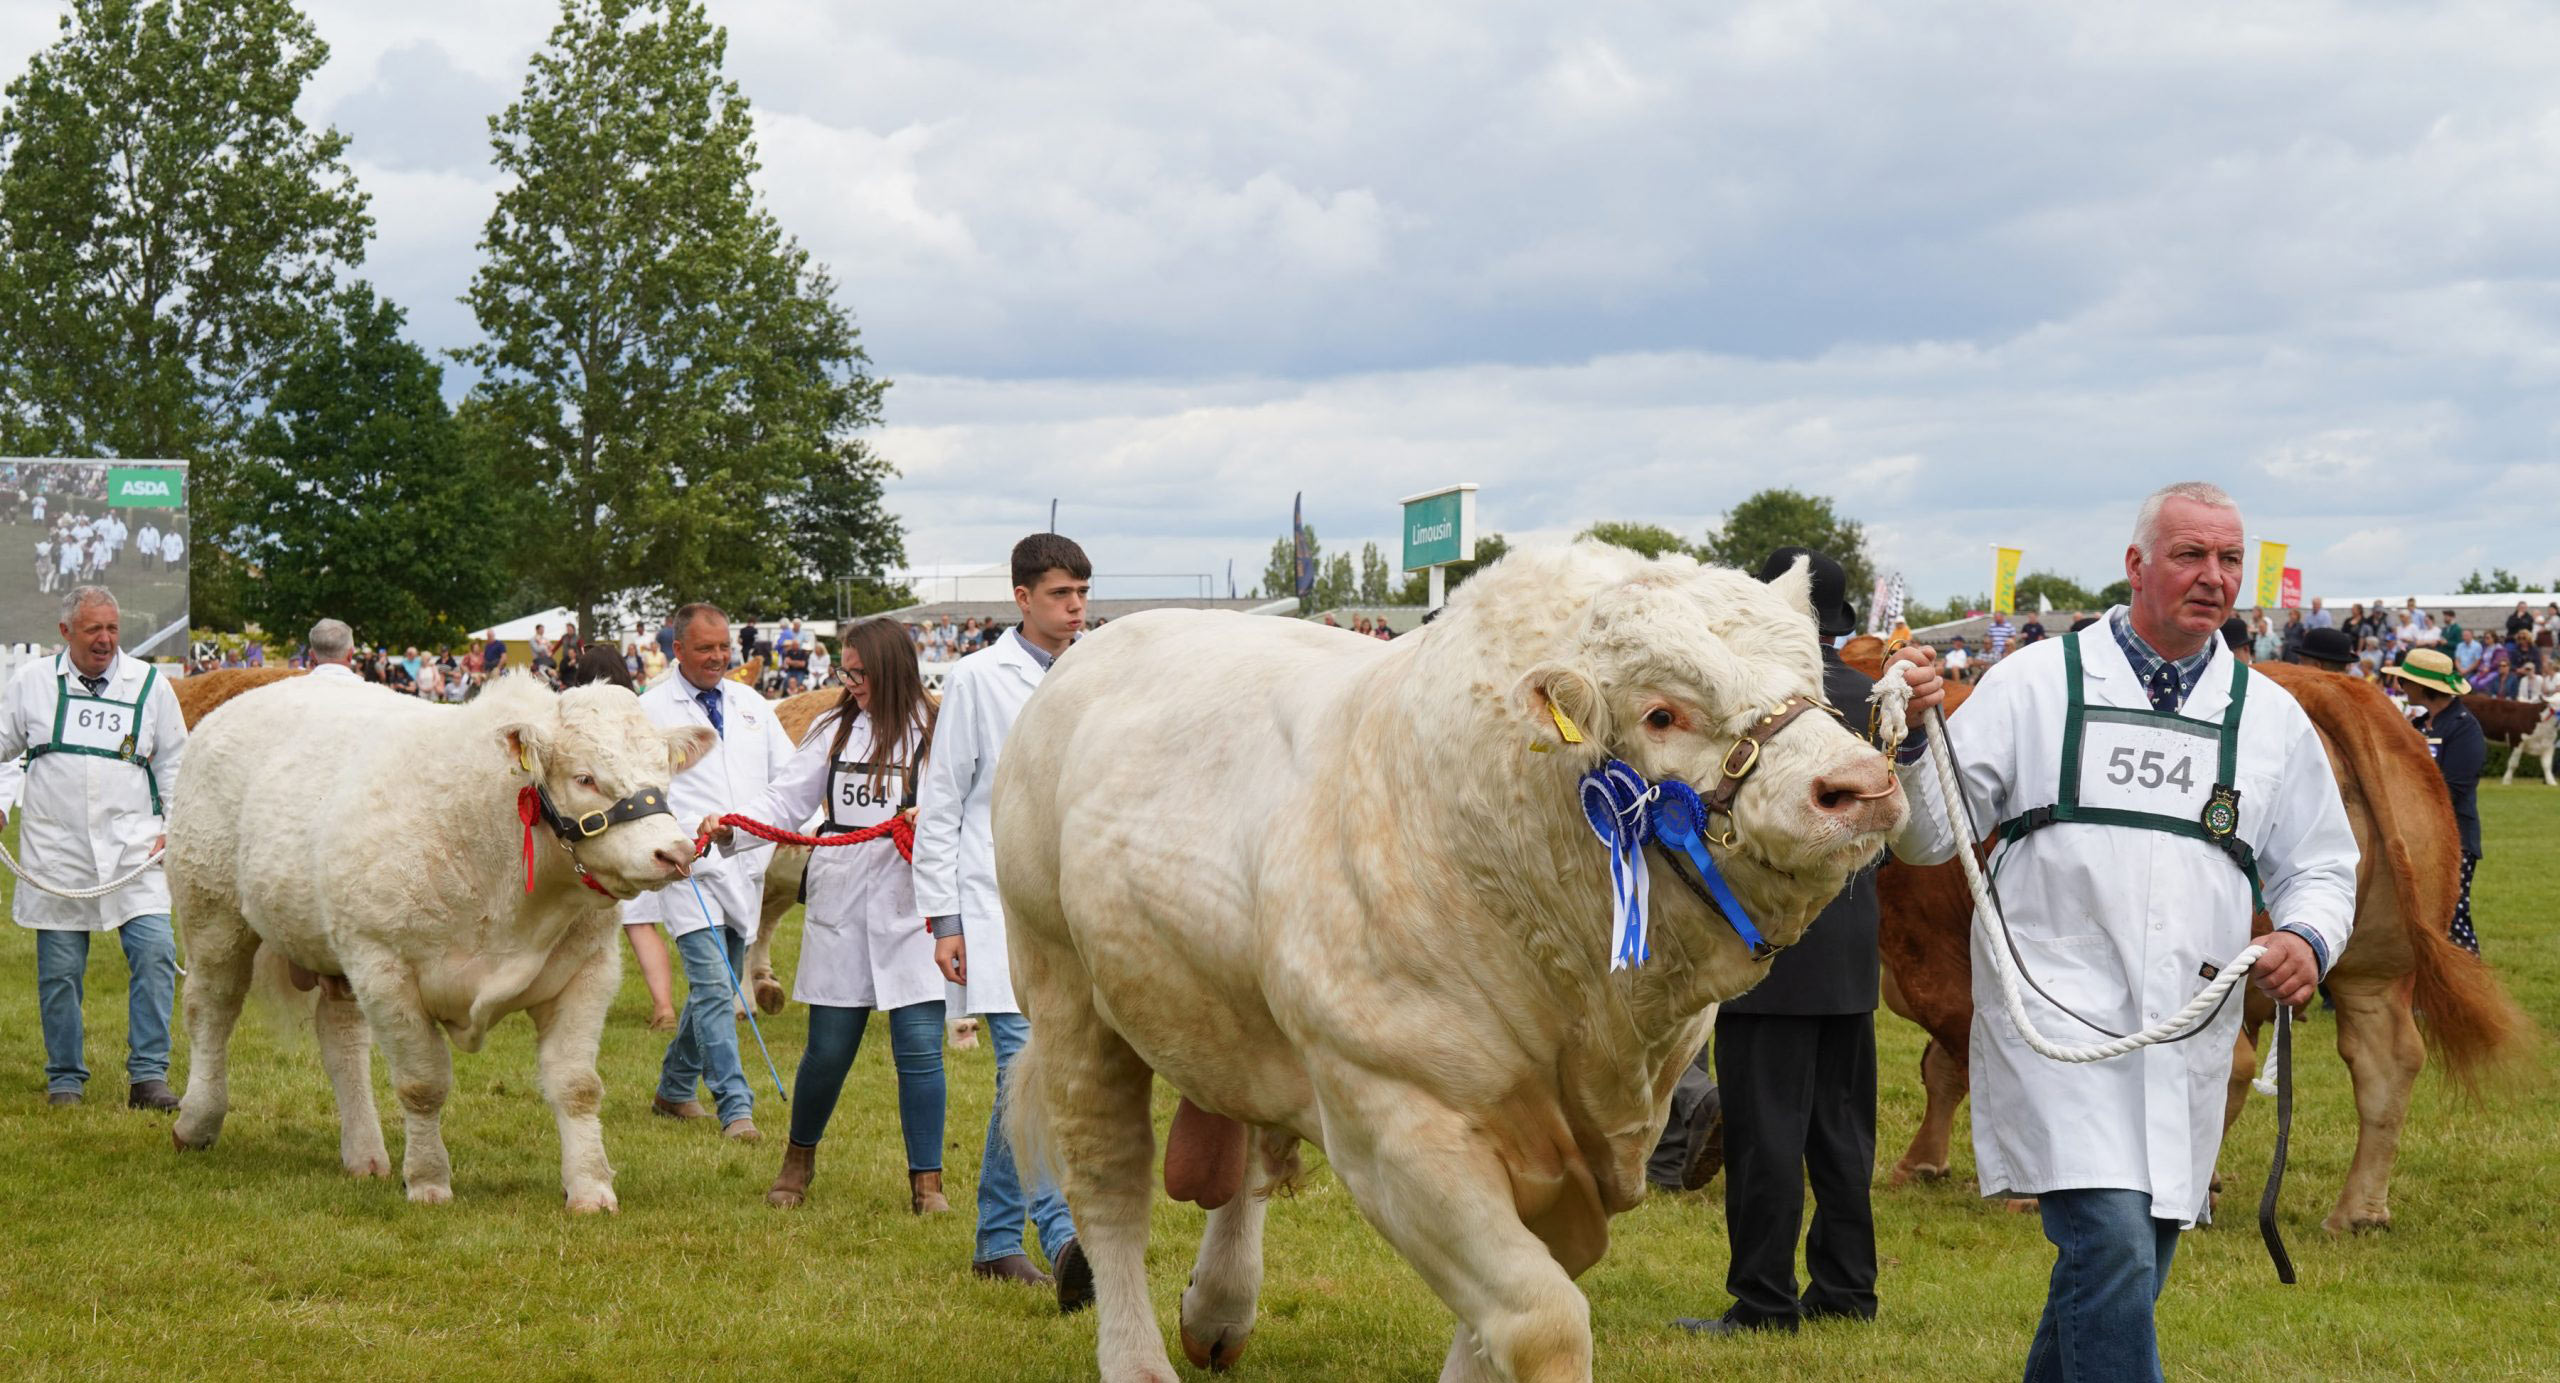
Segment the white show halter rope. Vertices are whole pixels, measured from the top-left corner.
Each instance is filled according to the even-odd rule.
[[[84,888],[65,888],[52,885],[29,874],[16,858],[4,848],[0,846],[0,863],[20,881],[45,893],[70,900],[89,900],[106,896],[123,888],[159,863],[164,851],[155,848],[144,862],[125,874],[95,886]]]
[[[2077,1064],[2107,1060],[2141,1048],[2191,1037],[2206,1023],[2267,949],[2254,943],[2241,950],[2179,1013],[2138,1032],[2093,1045],[2075,1046],[2052,1041],[2036,1028],[2025,1005],[2004,918],[2000,913],[1975,852],[1973,831],[1964,809],[1961,787],[1949,752],[1943,714],[1933,708],[1925,752],[1937,782],[1974,903],[1973,924],[1992,963],[2003,1009],[2010,1024],[2034,1052],[2053,1061]],[[1871,697],[1878,707],[1877,724],[1889,760],[1897,753],[1905,736],[1906,711],[1911,692],[1906,664],[1898,664],[1876,683]]]

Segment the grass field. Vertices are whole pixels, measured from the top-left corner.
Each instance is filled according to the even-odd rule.
[[[971,1190],[993,1075],[986,1051],[953,1053],[948,1165],[956,1213],[919,1221],[906,1211],[885,1033],[875,1024],[823,1152],[811,1204],[788,1215],[763,1206],[786,1114],[767,1085],[758,1105],[770,1142],[749,1150],[647,1113],[658,1052],[635,970],[605,1038],[606,1134],[623,1212],[574,1222],[561,1211],[553,1126],[534,1089],[530,1024],[511,1020],[478,1055],[459,1055],[446,1125],[456,1202],[436,1210],[408,1206],[395,1183],[347,1181],[337,1169],[332,1103],[309,1042],[251,1018],[235,1047],[234,1109],[216,1150],[181,1158],[170,1150],[166,1118],[122,1109],[123,967],[112,942],[94,950],[88,1008],[92,1103],[66,1112],[44,1107],[30,939],[13,929],[0,937],[0,1377],[19,1379],[296,1377],[363,1380],[731,1377],[982,1382],[1092,1378],[1093,1317],[1059,1318],[1045,1296],[968,1279]],[[2170,1377],[2183,1380],[2560,1379],[2560,1110],[2548,1051],[2518,1088],[2469,1105],[2430,1076],[2420,1086],[2394,1187],[2392,1232],[2334,1240],[2318,1228],[2348,1162],[2355,1121],[2328,1026],[2307,1025],[2285,1226],[2303,1281],[2278,1286],[2246,1212],[2186,1239],[2160,1314]],[[1655,1198],[1619,1221],[1610,1257],[1586,1276],[1602,1380],[1985,1380],[2016,1376],[2050,1258],[2035,1221],[1974,1198],[1963,1137],[1954,1181],[1932,1189],[1877,1192],[1884,1315],[1872,1326],[1822,1325],[1793,1338],[1692,1342],[1663,1323],[1726,1306],[1720,1192]],[[1443,1310],[1319,1169],[1305,1192],[1273,1209],[1260,1330],[1234,1377],[1313,1380],[1432,1379],[1451,1329]],[[2560,1031],[2560,791],[2483,788],[2488,844],[2475,899],[2488,955],[2542,1027]],[[1882,1161],[1889,1163],[1918,1117],[1917,1031],[1888,1017],[1881,1021]],[[1160,1319],[1169,1329],[1202,1214],[1160,1203],[1150,1264]],[[2253,1203],[2273,1132],[2262,1101],[2231,1140],[2224,1166]],[[803,1031],[797,1008],[766,1026],[787,1080]]]

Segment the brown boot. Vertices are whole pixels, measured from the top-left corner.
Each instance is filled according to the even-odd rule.
[[[949,1212],[950,1206],[942,1191],[942,1172],[938,1169],[929,1171],[909,1171],[911,1194],[911,1213],[919,1215]]]
[[[786,1151],[781,1168],[766,1198],[769,1205],[778,1208],[796,1208],[804,1202],[807,1189],[813,1176],[815,1147],[786,1140]]]

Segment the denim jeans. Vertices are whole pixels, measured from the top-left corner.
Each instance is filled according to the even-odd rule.
[[[687,992],[676,1036],[667,1046],[657,1094],[671,1103],[694,1099],[697,1080],[709,1086],[719,1118],[723,1125],[752,1115],[752,1093],[743,1069],[733,1009],[732,973],[743,968],[745,941],[725,924],[669,938],[685,974]]]
[[[1008,1069],[1029,1035],[1029,1023],[1021,1014],[990,1014],[981,1016],[995,1050],[997,1066],[996,1098],[989,1122],[978,1187],[978,1215],[973,1262],[986,1262],[1025,1251],[1023,1228],[1027,1215],[1037,1232],[1042,1252],[1052,1262],[1076,1234],[1071,1217],[1059,1189],[1043,1175],[1035,1184],[1026,1202],[1011,1147],[1001,1128]]]
[[[167,1079],[177,958],[170,921],[166,915],[144,915],[131,919],[116,931],[128,962],[128,1082]],[[85,931],[36,931],[40,1022],[47,1055],[47,1090],[80,1092],[89,1076],[84,1059],[82,999],[91,934]]]
[[[888,1010],[890,1038],[898,1085],[900,1119],[909,1171],[940,1171],[942,1164],[946,1084],[942,1058],[944,1002],[937,999]],[[790,1141],[806,1146],[817,1145],[824,1133],[873,1011],[869,1008],[810,1005],[806,1047],[794,1078]]]
[[[2045,1191],[2038,1200],[2045,1233],[2057,1250],[2047,1301],[2025,1363],[2024,1383],[2163,1383],[2153,1310],[2169,1273],[2180,1229],[2176,1221],[2152,1218],[2148,1193],[2121,1189]]]

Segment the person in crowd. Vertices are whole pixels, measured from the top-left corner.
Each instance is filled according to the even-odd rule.
[[[177,960],[165,871],[155,858],[165,842],[165,810],[178,785],[188,733],[174,691],[153,666],[120,651],[120,612],[114,594],[101,586],[74,586],[64,594],[59,612],[63,652],[23,664],[0,695],[0,826],[20,810],[19,856],[28,875],[65,889],[87,889],[133,872],[131,880],[98,898],[70,898],[21,882],[11,900],[16,924],[36,932],[37,992],[49,1105],[81,1104],[89,1072],[84,1059],[83,990],[92,933],[115,932],[127,961],[127,1104],[138,1109],[174,1110],[180,1101],[167,1082]]]
[[[793,695],[806,690],[810,687],[811,655],[807,641],[799,637],[797,631],[786,625],[783,633],[791,637],[779,644],[779,656],[786,688]]]
[[[2384,664],[2385,651],[2378,636],[2368,634],[2361,641],[2357,675],[2365,680],[2375,680]]]
[[[2064,1042],[2094,1041],[2084,1023],[2126,1033],[2174,1015],[2216,968],[2251,942],[2253,899],[2262,893],[2275,926],[2248,978],[2281,1004],[2303,1004],[2350,937],[2358,855],[2320,735],[2281,684],[2248,674],[2213,639],[2237,599],[2247,556],[2241,515],[2220,488],[2190,481],[2155,492],[2141,505],[2125,560],[2132,601],[2041,657],[2013,659],[1990,672],[1946,729],[1972,819],[2003,841],[1997,861],[2006,926],[2040,983],[2024,1000],[2032,1022]],[[2034,1196],[2056,1259],[2023,1374],[2030,1383],[2161,1379],[2154,1311],[2184,1227],[2205,1216],[2241,1005],[2225,1005],[2196,1036],[2113,1060],[2073,1065],[2036,1054],[2006,1019],[1998,973],[1976,966],[1974,1000],[1981,1015],[1970,1060],[1977,1181],[1983,1196]],[[1975,845],[1930,773],[1904,774],[1911,812],[1891,847],[1907,863],[1937,863]],[[2176,760],[2155,777],[2108,771],[2138,749]],[[2227,751],[2248,793],[2233,797],[2217,763]],[[2250,845],[2247,856],[2211,842],[2218,833]],[[1903,649],[1894,659],[1927,666],[1926,650]],[[2209,738],[2182,727],[2198,720],[2219,727]],[[2080,771],[2066,776],[2065,747],[2080,755]],[[2070,819],[2103,808],[2108,820]]]
[[[979,1277],[1055,1287],[1061,1310],[1074,1311],[1091,1303],[1094,1285],[1066,1204],[1046,1175],[1038,1175],[1027,1197],[1001,1119],[1008,1070],[1030,1033],[1011,983],[1003,913],[997,896],[990,811],[997,759],[1025,701],[1082,630],[1092,568],[1080,546],[1058,534],[1041,532],[1017,542],[1009,560],[1021,622],[1009,635],[950,668],[919,793],[914,859],[915,901],[935,937],[935,960],[945,979],[960,989],[967,1013],[981,1018],[996,1054],[996,1097],[987,1128],[979,1179],[972,1271]],[[1024,1223],[1027,1212],[1056,1276],[1036,1269],[1025,1252]]]
[[[1823,910],[1798,944],[1781,951],[1758,986],[1718,1008],[1712,1047],[1721,1117],[1729,1262],[1725,1285],[1734,1302],[1721,1316],[1674,1322],[1694,1334],[1729,1335],[1762,1330],[1795,1331],[1803,1319],[1871,1320],[1877,1313],[1877,1255],[1869,1192],[1875,1157],[1876,1067],[1873,1015],[1879,999],[1879,909],[1875,872],[1861,870]],[[1835,642],[1857,631],[1844,570],[1835,559],[1798,547],[1781,547],[1765,558],[1756,575],[1772,583],[1808,559],[1827,702],[1846,708],[1866,705],[1873,683],[1841,660]],[[1800,1296],[1794,1269],[1809,1180],[1814,1203],[1810,1232],[1804,1236],[1806,1283]],[[1909,717],[1915,727],[1926,710],[1914,708]]]
[[[2253,662],[2264,663],[2287,660],[2285,642],[2266,613],[2260,611],[2253,621],[2251,642]]]
[[[684,972],[687,994],[675,1035],[667,1047],[651,1109],[660,1116],[690,1121],[709,1117],[696,1097],[696,1082],[709,1086],[724,1137],[751,1144],[762,1137],[752,1118],[753,1095],[743,1069],[732,1010],[738,976],[760,918],[763,877],[770,855],[765,842],[746,836],[695,863],[691,884],[645,893],[621,904],[623,923],[662,925]],[[719,738],[713,748],[669,785],[670,805],[680,820],[692,821],[762,796],[796,749],[768,703],[751,689],[729,677],[731,634],[725,612],[706,602],[678,608],[677,673],[639,697],[644,713],[657,725],[707,727]]]
[[[830,685],[836,669],[833,657],[825,640],[813,637],[809,641],[809,674],[812,688]],[[909,643],[909,650],[912,657],[913,645]]]
[[[2040,641],[2048,635],[2039,614],[2029,613],[2019,627],[2017,645],[2022,648]]]
[[[2311,597],[2309,612],[2305,618],[2306,627],[2315,628],[2334,627],[2334,618],[2325,608],[2322,597]]]
[[[2296,661],[2303,665],[2346,676],[2359,659],[2346,634],[2334,628],[2309,630],[2299,642]]]
[[[2520,630],[2530,632],[2534,626],[2534,619],[2529,608],[2529,602],[2519,600],[2514,610],[2504,619],[2504,633],[2511,639],[2514,634]]]
[[[2499,695],[2513,699],[2520,695],[2522,681],[2527,676],[2542,670],[2542,661],[2529,631],[2520,630],[2510,636],[2506,646],[2508,654],[2499,682]]]
[[[530,641],[530,667],[535,676],[554,686],[558,686],[558,665],[552,642],[546,636],[546,626],[537,623]]]
[[[1957,635],[1953,639],[1945,657],[1943,665],[1945,677],[1950,680],[1962,682],[1971,680],[1972,671],[1972,658],[1963,636]]]
[[[499,676],[503,669],[507,653],[507,646],[504,640],[496,636],[494,631],[481,651],[483,675],[489,677]]]
[[[738,657],[741,662],[753,661],[761,651],[760,631],[755,623],[747,623],[739,627],[738,636]]]
[[[1995,611],[1992,615],[1985,637],[1985,666],[2004,656],[2014,636],[2014,626],[2008,614]]]
[[[599,644],[586,647],[567,673],[567,682],[571,686],[604,683],[619,686],[627,690],[637,690],[623,656],[612,648]]]
[[[310,662],[310,675],[321,679],[357,683],[364,681],[354,670],[354,641],[352,631],[344,621],[324,617],[311,627],[306,641]]]
[[[2477,792],[2487,753],[2486,732],[2461,699],[2467,689],[2450,660],[2440,650],[2419,649],[2387,674],[2398,679],[2407,698],[2420,712],[2417,722],[2448,790],[2462,842],[2461,888],[2448,932],[2454,941],[2476,955],[2480,949],[2470,910],[2471,884],[2482,851]]]
[[[2478,638],[2476,631],[2465,630],[2461,639],[2454,645],[2453,656],[2457,672],[2467,679],[2477,671],[2487,649]]]
[[[874,1009],[886,1014],[897,1079],[912,1213],[938,1213],[949,1209],[941,1184],[946,1082],[942,1063],[944,988],[930,932],[917,924],[912,867],[884,843],[813,850],[805,879],[806,927],[792,997],[810,1006],[808,1042],[795,1077],[788,1143],[767,1203],[783,1209],[803,1204],[813,1177],[815,1156]],[[812,723],[790,764],[743,814],[760,821],[797,823],[823,807],[823,835],[862,829],[914,808],[914,784],[933,736],[935,706],[926,694],[911,642],[892,619],[878,618],[856,623],[846,635],[845,688],[834,704]],[[713,818],[702,825],[715,841],[731,840],[735,829]]]

